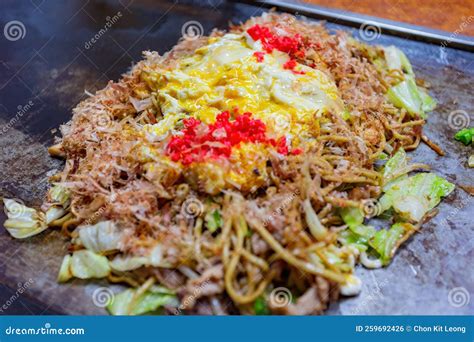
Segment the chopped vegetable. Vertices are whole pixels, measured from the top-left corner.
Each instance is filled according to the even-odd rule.
[[[48,225],[61,218],[65,216],[69,212],[68,208],[70,203],[70,193],[68,189],[58,184],[54,184],[48,193],[49,201],[52,205],[47,209],[45,213],[45,218],[46,224]]]
[[[56,220],[57,220],[67,214],[69,212],[66,210],[62,208],[64,207],[54,206],[50,206],[52,207],[48,208],[45,214],[45,221],[47,225],[48,225]]]
[[[388,99],[397,107],[406,109],[411,115],[418,115],[423,118],[426,118],[425,111],[432,111],[436,105],[435,100],[430,97],[425,91],[420,89],[416,84],[414,78],[407,76],[405,80],[390,88],[387,93]]]
[[[257,315],[269,315],[270,313],[267,303],[264,297],[262,296],[256,299],[254,303],[254,313]]]
[[[354,260],[351,256],[354,250],[347,246],[337,247],[334,245],[329,245],[320,249],[317,254],[323,263],[334,268],[338,268],[342,272],[352,272],[354,267]]]
[[[435,99],[429,96],[429,95],[426,90],[423,89],[418,87],[419,92],[422,102],[422,106],[421,108],[424,113],[432,111],[436,108],[437,103]]]
[[[117,256],[109,262],[112,269],[123,272],[137,269],[143,266],[147,263],[148,259],[145,257],[133,257]]]
[[[338,234],[338,239],[343,245],[347,246],[351,246],[355,248],[360,252],[364,251],[368,249],[368,239],[365,237],[355,233],[351,230],[347,229],[342,231]]]
[[[68,204],[70,196],[70,193],[68,189],[58,184],[55,184],[49,191],[49,197],[52,203],[58,204],[64,207],[66,207]]]
[[[391,207],[404,218],[416,222],[420,221],[425,214],[439,204],[441,197],[445,197],[453,191],[455,186],[451,183],[440,177],[432,173],[420,173],[413,176],[397,180],[388,187],[379,202],[384,211]]]
[[[474,154],[470,156],[468,160],[468,165],[470,168],[474,168]]]
[[[339,212],[343,220],[349,227],[354,226],[361,225],[364,221],[364,215],[361,209],[356,207],[348,207],[346,208],[341,208]]]
[[[396,223],[389,229],[384,229],[377,231],[373,238],[369,242],[370,246],[376,250],[380,256],[380,261],[381,259],[383,265],[387,265],[390,261],[396,250],[397,242],[403,237],[405,230],[404,225],[400,223]]]
[[[408,165],[406,152],[401,148],[387,161],[384,167],[382,172],[383,180],[384,185],[404,174],[403,170],[405,170]]]
[[[88,250],[82,250],[73,252],[72,256],[68,255],[64,257],[57,280],[63,282],[75,277],[82,279],[97,278],[102,278],[108,276],[110,272],[110,266],[107,257],[96,254]]]
[[[405,73],[405,80],[390,88],[387,94],[390,101],[396,106],[400,108],[404,108],[411,114],[417,114],[424,118],[426,117],[425,113],[433,110],[436,106],[436,101],[428,95],[426,91],[418,87],[415,82],[413,69],[406,55],[399,49],[393,46],[389,46],[383,48],[386,63],[389,70],[400,70]]]
[[[222,215],[221,215],[220,211],[216,209],[216,210],[207,213],[205,217],[206,225],[207,229],[212,232],[215,232],[217,229],[222,227],[223,223]]]
[[[376,232],[375,228],[371,226],[360,224],[362,225],[358,225],[350,226],[350,230],[362,237],[366,239],[371,239],[369,238],[373,237]]]
[[[157,245],[153,248],[152,248],[149,254],[145,256],[124,256],[120,255],[115,257],[110,263],[111,268],[118,271],[130,271],[139,268],[143,266],[147,266],[162,267],[167,265],[162,263],[162,249],[160,245]]]
[[[456,133],[454,137],[456,140],[460,141],[464,144],[467,145],[471,144],[474,138],[474,127],[470,127],[472,128],[465,128]]]
[[[44,213],[38,211],[32,208],[27,207],[11,199],[3,199],[8,219],[4,222],[4,226],[13,238],[22,239],[36,235],[47,229],[47,226]]]
[[[376,231],[374,227],[363,224],[364,218],[363,212],[360,208],[350,207],[348,208],[344,208],[340,210],[340,214],[344,222],[348,225],[349,229],[342,231],[339,235],[340,240],[342,241],[344,245],[350,245],[356,248],[360,251],[365,251],[368,247],[368,240],[374,235]]]
[[[410,75],[413,75],[413,70],[411,64],[406,56],[404,52],[394,46],[389,46],[387,47],[383,47],[385,59],[389,70],[395,69],[400,70]]]
[[[159,308],[165,306],[178,306],[179,302],[175,294],[169,290],[163,287],[154,285],[150,287],[147,291],[141,293],[140,289],[128,289],[116,295],[113,299],[111,303],[107,306],[107,310],[114,315],[139,315],[155,311]]]
[[[309,199],[306,199],[303,203],[303,207],[305,214],[306,221],[310,230],[311,233],[316,239],[321,240],[326,236],[328,232],[327,228],[322,225],[316,213],[312,207],[312,206]]]
[[[73,278],[73,276],[70,268],[71,260],[71,255],[67,254],[63,259],[57,279],[58,282],[66,282],[72,278]]]
[[[114,223],[111,221],[103,221],[94,225],[80,226],[78,229],[80,241],[84,247],[93,252],[99,253],[113,250],[118,249],[121,241],[121,234]]]

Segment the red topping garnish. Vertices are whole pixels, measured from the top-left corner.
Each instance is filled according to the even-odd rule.
[[[277,151],[279,153],[285,155],[287,155],[289,151],[288,152],[288,147],[286,143],[286,138],[284,137],[280,137],[276,143]]]
[[[293,73],[298,74],[305,74],[305,72],[303,71],[298,71],[293,69],[297,66],[297,62],[293,59],[289,59],[288,61],[284,63],[283,67],[284,69],[288,69],[292,71]]]
[[[293,36],[280,36],[272,33],[268,27],[262,26],[257,24],[249,28],[247,32],[255,41],[260,40],[264,49],[267,53],[271,53],[275,49],[286,53],[292,57],[297,57],[301,58],[305,56],[304,47],[304,43],[302,38],[298,33]]]
[[[253,56],[254,54],[255,58],[256,56],[257,62],[263,62],[265,53],[263,52],[254,52]]]
[[[303,149],[299,148],[295,148],[297,149],[293,149],[291,152],[292,155],[298,155],[302,153],[303,153]]]
[[[277,151],[282,154],[287,155],[289,150],[284,137],[279,138],[277,141],[266,137],[266,126],[260,119],[251,119],[251,113],[245,113],[241,115],[236,115],[234,120],[230,122],[230,116],[229,112],[224,112],[217,115],[215,123],[206,125],[194,118],[182,120],[185,126],[180,135],[172,137],[167,146],[166,154],[170,156],[173,161],[181,161],[184,165],[188,165],[194,162],[203,161],[209,158],[213,159],[230,157],[232,148],[242,142],[263,143],[276,147]]]

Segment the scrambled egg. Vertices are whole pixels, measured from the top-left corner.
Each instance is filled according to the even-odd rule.
[[[253,40],[245,33],[240,35],[228,34],[221,37],[209,38],[209,44],[198,49],[193,56],[180,60],[177,67],[171,70],[145,70],[141,76],[157,94],[157,100],[163,116],[158,123],[143,127],[146,132],[158,137],[177,129],[178,122],[187,117],[193,117],[207,124],[213,123],[217,115],[224,111],[233,112],[236,108],[239,113],[251,112],[254,119],[260,119],[266,124],[268,135],[272,137],[286,137],[290,146],[297,147],[300,143],[313,139],[316,132],[318,118],[328,110],[344,115],[344,106],[333,81],[322,71],[298,64],[294,70],[285,69],[284,65],[289,59],[288,54],[275,50],[271,53],[265,53],[260,62],[254,52],[263,52],[261,42]],[[213,180],[219,188],[229,186],[251,189],[263,184],[266,177],[264,165],[255,165],[250,161],[260,159],[248,154],[249,148],[241,145],[230,160],[235,167],[221,176],[225,181]],[[209,174],[209,166],[195,165],[189,169],[203,169],[195,172]],[[205,178],[209,182],[205,175],[196,175],[190,178],[198,179]],[[211,174],[222,173],[214,170]],[[260,148],[254,147],[255,152]]]
[[[302,139],[311,137],[311,124],[317,116],[329,109],[340,113],[344,110],[334,82],[323,72],[300,64],[297,69],[305,74],[297,74],[282,67],[289,58],[287,54],[275,50],[270,54],[265,54],[263,61],[259,63],[253,54],[261,49],[261,45],[245,35],[228,34],[222,37],[210,38],[210,44],[198,49],[193,56],[180,61],[176,69],[161,72],[151,71],[145,74],[144,78],[152,88],[158,91],[158,100],[165,120],[146,128],[157,135],[162,135],[172,129],[178,120],[190,115],[208,124],[214,122],[216,115],[220,112],[237,108],[240,113],[247,112],[253,113],[253,117],[261,119],[271,130],[280,135],[287,133]]]

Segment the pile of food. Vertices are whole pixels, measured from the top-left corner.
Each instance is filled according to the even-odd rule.
[[[269,13],[223,32],[215,30],[210,37],[183,40],[164,57],[152,51],[126,75],[76,106],[72,120],[61,128],[62,136],[49,152],[66,160],[64,170],[51,178],[51,188],[41,209],[30,209],[12,200],[3,200],[10,216],[4,225],[15,238],[25,238],[57,226],[70,238],[70,253],[64,258],[58,278],[61,283],[74,278],[106,278],[112,283],[124,283],[130,288],[114,296],[107,309],[113,314],[144,314],[158,311],[173,314],[320,314],[340,295],[358,295],[362,281],[353,274],[357,263],[372,269],[388,265],[397,250],[433,213],[432,209],[454,189],[454,185],[428,171],[427,164],[410,164],[405,151],[416,149],[421,140],[440,150],[421,133],[429,112],[437,105],[416,77],[405,54],[395,47],[368,46],[341,32],[330,34],[322,24],[298,20],[292,16]],[[375,227],[368,221],[375,216],[387,224]]]

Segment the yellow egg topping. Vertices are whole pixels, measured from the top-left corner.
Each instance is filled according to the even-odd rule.
[[[213,124],[218,114],[226,111],[243,113],[248,112],[252,113],[252,118],[261,120],[266,126],[267,135],[273,138],[284,137],[289,146],[296,147],[315,138],[317,130],[318,120],[327,110],[343,115],[344,106],[333,81],[325,72],[297,63],[295,68],[289,69],[284,66],[289,60],[288,54],[277,50],[265,54],[260,58],[255,53],[262,53],[262,45],[245,33],[240,35],[232,34],[210,38],[208,44],[196,50],[193,56],[179,60],[177,67],[171,70],[144,70],[142,77],[156,94],[162,117],[158,123],[143,127],[147,133],[159,137],[176,130],[183,119],[192,117],[207,125]],[[267,148],[261,144],[240,144],[233,149],[231,157],[225,163],[213,160],[192,164],[187,167],[186,174],[201,185],[212,182],[206,175],[213,175],[214,185],[204,186],[206,192],[213,193],[222,188],[233,187],[249,190],[254,189],[264,184],[268,177],[265,171],[265,157],[268,153]],[[221,168],[215,171],[215,167]]]

